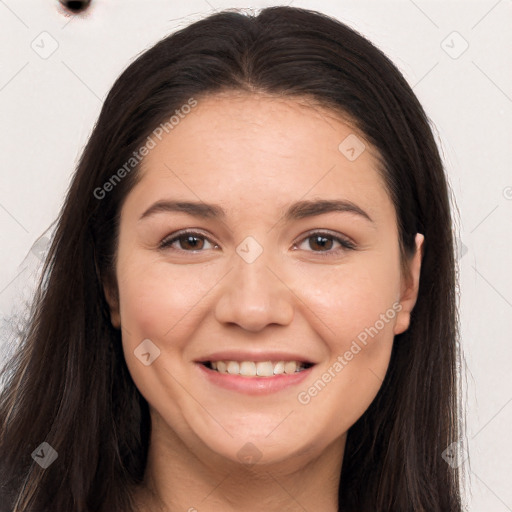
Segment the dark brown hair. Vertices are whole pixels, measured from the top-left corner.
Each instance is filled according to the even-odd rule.
[[[101,279],[115,286],[114,270],[119,214],[124,200],[136,182],[138,165],[114,184],[102,198],[97,193],[128,160],[153,130],[192,97],[197,100],[222,91],[260,92],[280,96],[306,98],[352,120],[380,154],[384,179],[396,211],[403,258],[415,252],[414,238],[417,231],[425,236],[419,293],[408,331],[395,336],[389,369],[376,399],[348,432],[339,492],[339,512],[456,512],[461,510],[459,471],[444,461],[442,451],[459,438],[461,417],[457,373],[457,318],[455,268],[449,193],[442,163],[426,114],[400,72],[385,55],[360,34],[339,21],[314,11],[287,7],[265,8],[256,16],[229,10],[211,15],[161,40],[131,63],[113,85],[76,170],[63,206],[34,303],[31,321],[16,353],[3,370],[5,385],[0,398],[0,474],[2,511],[72,512],[131,511],[131,488],[144,477],[150,427],[148,406],[131,379],[121,349],[120,332],[112,327]],[[45,440],[58,452],[58,460],[44,471],[30,455]]]

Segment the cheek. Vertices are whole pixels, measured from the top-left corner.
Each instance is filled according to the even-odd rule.
[[[302,282],[305,293],[304,300],[310,309],[309,317],[323,339],[328,352],[328,360],[322,364],[315,382],[298,397],[301,404],[311,404],[315,409],[315,417],[326,415],[325,422],[335,429],[341,425],[347,429],[364,413],[379,391],[388,367],[394,339],[393,328],[401,307],[398,301],[400,285],[400,271],[398,257],[369,258],[358,260],[361,264],[329,269],[320,268],[304,273]],[[334,414],[337,418],[334,422],[327,417]]]
[[[166,406],[171,415],[179,412],[180,404],[186,399],[180,389],[173,385],[174,379],[169,377],[169,372],[180,381],[185,381],[187,368],[182,362],[187,359],[185,354],[188,344],[201,320],[199,316],[204,315],[205,296],[215,283],[215,279],[208,271],[207,266],[188,266],[185,270],[161,261],[149,260],[143,257],[137,258],[134,251],[128,259],[119,258],[118,269],[118,283],[122,332],[122,341],[125,359],[131,375],[138,389],[150,404],[157,409],[162,407],[162,393],[167,397]],[[150,359],[156,354],[155,360],[148,365],[144,364],[142,354],[150,352]],[[142,345],[143,340],[151,340],[151,344]]]
[[[375,286],[375,281],[368,282],[364,279],[358,280],[358,276],[353,274],[351,278],[354,281],[350,287],[347,282],[342,289],[327,295],[322,296],[318,311],[324,311],[325,323],[329,327],[328,331],[323,330],[325,342],[329,345],[330,361],[341,361],[344,367],[344,372],[352,379],[370,376],[372,370],[379,376],[383,378],[388,363],[394,337],[393,330],[400,304],[394,300],[393,287],[380,289]]]
[[[126,331],[130,333],[130,337],[141,337],[164,341],[177,340],[182,339],[187,330],[193,326],[201,309],[201,301],[207,295],[208,291],[214,283],[210,283],[212,276],[208,274],[207,266],[197,266],[181,270],[177,266],[162,262],[150,262],[137,264],[134,260],[128,265],[119,265],[119,287],[121,322]]]
[[[346,344],[363,332],[377,323],[377,328],[388,338],[395,322],[400,290],[400,271],[398,254],[373,254],[360,255],[345,265],[305,267],[301,271],[301,293],[311,312],[316,314],[322,321],[322,337],[330,341],[330,345],[338,351],[344,351]],[[381,316],[387,314],[383,325]]]

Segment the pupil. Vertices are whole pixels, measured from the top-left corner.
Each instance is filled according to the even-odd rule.
[[[325,244],[326,240],[328,244],[330,241],[332,245],[332,239],[331,241],[328,237],[322,236],[321,235],[319,236],[312,237],[314,241],[314,242],[313,246],[315,244],[319,245],[319,247],[325,249],[326,247]],[[322,240],[323,242],[318,243],[319,240]],[[327,249],[331,248],[330,245]]]
[[[197,248],[198,244],[197,242],[199,239],[198,237],[192,236],[186,236],[185,239],[185,245],[190,244],[190,245],[193,249]],[[195,239],[195,243],[194,241]]]

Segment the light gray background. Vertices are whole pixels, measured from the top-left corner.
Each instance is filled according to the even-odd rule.
[[[471,512],[512,512],[511,462],[512,375],[512,272],[510,255],[512,251],[512,141],[512,0],[448,1],[407,0],[393,1],[291,1],[290,5],[319,10],[340,19],[360,31],[390,56],[406,77],[435,125],[453,193],[460,212],[459,228],[460,302],[462,342],[468,368],[466,393],[470,460],[463,465],[468,478],[467,501]],[[97,0],[87,16],[65,17],[52,0],[0,0],[0,93],[1,125],[0,218],[2,249],[0,256],[0,320],[6,333],[5,320],[18,311],[21,300],[30,298],[35,273],[47,245],[46,231],[58,213],[75,166],[101,108],[102,101],[118,75],[135,56],[167,34],[220,9],[238,7],[259,9],[276,3],[269,1],[237,2],[230,0],[149,1],[137,0]]]

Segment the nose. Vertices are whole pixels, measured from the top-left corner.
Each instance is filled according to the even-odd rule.
[[[269,265],[264,253],[250,264],[238,255],[234,257],[234,266],[225,281],[215,308],[215,316],[218,321],[225,324],[236,324],[245,330],[255,332],[260,331],[270,324],[289,325],[292,321],[294,312],[293,303],[293,293],[274,265]]]

